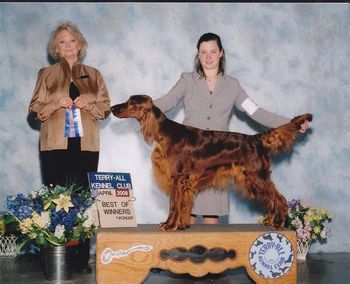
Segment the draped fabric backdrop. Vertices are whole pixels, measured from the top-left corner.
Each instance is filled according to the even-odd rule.
[[[220,34],[226,53],[227,73],[239,79],[243,87],[255,102],[272,112],[290,117],[307,112],[314,113],[314,121],[308,134],[296,144],[291,154],[276,158],[273,163],[273,179],[277,187],[288,199],[301,198],[315,207],[324,207],[331,211],[334,221],[330,224],[331,234],[326,245],[313,245],[310,252],[350,252],[348,237],[350,233],[349,147],[350,135],[349,99],[350,49],[350,7],[346,4],[280,4],[192,3],[0,3],[0,158],[1,162],[0,181],[0,208],[3,209],[7,195],[32,190],[41,184],[38,141],[39,137],[38,125],[28,119],[28,108],[39,69],[50,64],[47,49],[49,33],[60,21],[71,20],[77,24],[88,41],[89,45],[84,63],[98,68],[103,75],[110,93],[112,104],[123,102],[132,94],[147,94],[155,98],[162,96],[174,85],[183,71],[192,71],[197,41],[200,35],[208,31]],[[158,190],[152,176],[150,158],[152,147],[146,144],[138,131],[137,120],[127,119],[121,120],[112,116],[101,123],[101,146],[99,171],[127,172],[131,174],[136,200],[134,204],[138,223],[157,223],[165,219],[168,212],[168,198]],[[233,192],[230,196],[231,211],[228,223],[255,223],[262,213],[253,202],[248,202]],[[262,129],[241,114],[234,114],[230,124],[230,130],[252,134]],[[169,118],[181,122],[184,116],[181,106],[167,114]]]

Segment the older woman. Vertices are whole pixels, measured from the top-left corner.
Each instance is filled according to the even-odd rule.
[[[87,171],[97,171],[99,155],[99,120],[107,117],[110,112],[110,98],[102,76],[99,71],[80,62],[85,54],[87,43],[77,26],[70,22],[67,22],[59,25],[52,31],[48,46],[49,53],[56,63],[39,71],[35,89],[29,107],[29,112],[35,113],[35,117],[41,121],[40,142],[40,151],[43,180],[46,185],[66,185],[77,184],[83,190],[88,188]]]

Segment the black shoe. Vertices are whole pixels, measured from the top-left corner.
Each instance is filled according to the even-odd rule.
[[[90,265],[89,264],[80,272],[84,273],[88,273],[88,274],[92,273],[92,269]]]

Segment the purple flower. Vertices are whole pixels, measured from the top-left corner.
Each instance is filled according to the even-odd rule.
[[[293,210],[294,210],[298,207],[299,207],[301,203],[300,200],[301,199],[293,199],[290,201],[288,201],[288,208],[289,208]]]

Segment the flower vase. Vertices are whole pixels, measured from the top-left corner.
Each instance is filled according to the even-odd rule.
[[[298,248],[297,259],[300,261],[306,261],[306,257],[310,247],[310,241],[303,242],[302,240],[298,239],[297,242],[297,250]]]
[[[73,267],[76,255],[74,247],[66,246],[55,246],[41,249],[40,253],[40,257],[41,265],[44,271],[45,279],[50,280],[60,281],[71,280],[73,276]]]

